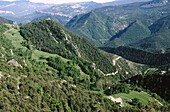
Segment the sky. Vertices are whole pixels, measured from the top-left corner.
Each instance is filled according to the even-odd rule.
[[[92,1],[100,3],[106,2],[110,2],[115,0],[30,0],[28,1],[35,2],[47,3],[51,3],[60,4],[65,3],[78,2],[83,2]],[[4,1],[17,1],[15,0],[2,0]],[[1,0],[0,0],[0,1],[1,1]]]

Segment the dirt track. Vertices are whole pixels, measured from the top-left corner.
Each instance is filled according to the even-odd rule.
[[[3,33],[4,34],[5,34],[10,31],[14,29],[15,28],[12,28],[8,30]]]

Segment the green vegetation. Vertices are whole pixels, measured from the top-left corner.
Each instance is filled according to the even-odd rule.
[[[159,19],[168,15],[169,15],[169,6],[170,4],[168,3],[165,5],[157,7],[147,8],[142,8],[143,2],[138,2],[134,3],[128,4],[116,6],[108,6],[96,9],[95,10],[95,11],[102,12],[111,16],[115,18],[118,18],[122,20],[123,21],[125,21],[130,24],[131,23],[135,21],[136,20],[137,20],[141,21],[144,25],[149,26],[155,21]],[[148,4],[150,3],[144,2]]]
[[[77,34],[88,39],[90,41],[95,45],[97,46],[101,46],[114,35],[120,30],[124,29],[124,25],[126,24],[117,19],[115,19],[105,14],[98,12],[93,11],[88,13],[75,16],[75,17],[68,22],[65,26],[67,28]]]
[[[9,24],[13,24],[14,22],[10,20],[6,19],[2,17],[0,17],[0,22],[6,23]]]
[[[45,15],[41,14],[43,15],[39,14],[38,13],[38,17],[34,18],[31,22],[32,22],[45,19],[50,19],[55,21],[58,22],[63,25],[66,24],[66,21],[65,21],[61,18],[57,16],[47,15]],[[37,16],[37,14],[34,15]]]
[[[164,53],[169,52],[170,44],[169,45],[170,41],[170,21],[169,23],[170,16],[165,16],[167,17],[162,18],[154,23],[154,24],[149,27],[150,30],[152,34],[148,37],[131,44],[130,45],[130,46],[141,49],[147,51],[157,53]]]
[[[113,84],[112,86],[105,90],[105,94],[110,95],[120,93],[129,93],[130,91],[130,86],[125,83],[120,83],[118,84]]]
[[[153,67],[157,66],[157,67],[161,65],[161,66],[164,65],[169,64],[170,62],[170,53],[160,54],[156,54],[152,53],[137,49],[129,47],[122,47],[124,46],[116,48],[110,48],[106,47],[100,48],[108,52],[116,54],[123,57],[124,58],[131,61],[138,63],[149,65]]]
[[[29,53],[31,49],[21,50],[17,50],[18,48],[15,49],[12,43],[16,43],[7,39],[3,33],[5,32],[0,32],[1,36],[0,46],[1,55],[0,66],[0,85],[1,83],[0,92],[0,111],[81,111],[81,112],[86,110],[90,111],[94,111],[98,110],[102,111],[107,110],[117,110],[120,108],[111,102],[107,99],[103,99],[103,97],[99,94],[94,94],[83,91],[81,88],[77,87],[70,82],[72,81],[66,81],[60,78],[58,72],[52,68],[51,68],[42,62],[37,62],[37,60],[29,58]],[[11,58],[15,59],[21,64],[22,68],[13,66],[7,63]],[[65,64],[68,67],[63,67],[69,71],[68,69],[77,70],[71,66],[68,66]],[[4,25],[4,28],[2,25],[1,27],[3,30],[2,31],[8,30],[8,27]],[[13,49],[14,55],[11,54],[10,49]],[[27,66],[21,61],[25,59]],[[108,107],[103,105],[108,105],[112,105]],[[22,57],[21,55],[19,52],[22,52]],[[77,74],[81,72],[76,71]],[[62,62],[62,58],[61,59]]]
[[[97,68],[101,69],[104,73],[110,73],[114,71],[115,71],[115,69],[108,59],[107,59],[101,54],[97,48],[88,41],[85,39],[76,35],[62,27],[61,25],[51,20],[41,20],[43,21],[39,21],[31,23],[30,23],[21,27],[21,35],[27,40],[28,44],[29,42],[32,43],[33,47],[34,49],[34,47],[39,50],[50,53],[57,54],[65,58],[70,59],[76,59],[77,56],[81,57],[91,62],[91,63],[95,63]]]
[[[104,44],[104,46],[113,47],[125,46],[129,44],[133,43],[144,38],[148,37],[150,34],[150,30],[144,25],[139,21],[137,19],[136,21],[132,23],[125,29],[121,31],[117,34],[111,38],[110,39],[109,41]]]
[[[133,77],[129,79],[131,83],[135,84],[144,88],[145,89],[147,89],[158,94],[159,95],[167,101],[169,102],[170,100],[170,93],[169,89],[170,90],[168,82],[170,81],[169,76],[170,73],[168,72],[169,73],[160,74],[162,73],[157,73],[149,74],[145,76],[138,75]],[[156,94],[153,94],[153,95],[156,99],[159,98]]]
[[[67,112],[75,111],[79,112],[92,111],[107,112],[116,111],[130,111],[130,112],[155,110],[168,112],[169,105],[163,106],[158,105],[154,102],[148,102],[147,106],[140,104],[140,100],[133,98],[129,104],[122,107],[107,98],[104,93],[105,91],[108,95],[123,92],[127,93],[133,90],[138,91],[142,90],[136,85],[131,84],[124,81],[121,74],[115,74],[117,75],[107,77],[96,70],[101,67],[105,67],[102,70],[106,72],[115,72],[115,68],[111,66],[111,62],[102,53],[102,52],[85,39],[82,38],[65,29],[54,21],[48,20],[43,20],[41,21],[35,22],[22,26],[20,33],[25,37],[23,37],[18,33],[19,27],[8,25],[1,23],[0,28],[2,29],[0,32],[0,80],[0,111],[33,111],[37,112],[46,111],[54,111],[58,112],[69,111]],[[96,62],[96,66],[92,67],[92,62]]]
[[[132,102],[132,100],[136,98],[140,100],[138,101],[144,105],[147,105],[149,100],[152,99],[153,101],[152,97],[151,97],[148,95],[142,92],[135,91],[131,91],[127,94],[128,93],[121,93],[112,95],[116,98],[120,97],[121,99],[122,97],[123,101],[129,103],[127,102]]]
[[[152,71],[157,70],[157,68],[153,68],[152,66],[151,69],[148,65],[144,64],[136,63],[126,59],[122,57],[115,54],[106,52],[102,50],[101,49],[102,54],[104,54],[106,58],[108,58],[111,63],[113,63],[113,64],[118,72],[116,75],[120,75],[122,79],[123,80],[129,78],[133,76],[141,74],[140,75],[146,74],[145,73],[147,69],[149,73],[149,68],[151,72]]]
[[[92,67],[90,63],[84,62],[82,61],[84,60],[78,59],[66,62],[64,62],[61,58],[57,57],[55,58],[49,57],[51,58],[47,58],[48,63],[47,64],[52,67],[58,71],[59,77],[61,77],[63,79],[68,80],[72,82],[77,85],[78,85],[82,86],[80,87],[86,89],[95,88],[95,82],[99,80],[99,79],[103,77],[95,71]],[[80,66],[78,67],[78,69],[76,65]],[[80,71],[81,70],[83,71]]]
[[[166,41],[166,37],[169,40],[169,30],[163,31],[161,32],[163,33],[156,34],[151,36],[152,29],[148,27],[153,24],[157,20],[165,17],[168,16],[169,12],[168,13],[169,7],[169,3],[162,2],[158,1],[157,1],[150,2],[138,2],[129,4],[114,6],[108,6],[95,9],[88,13],[84,14],[77,15],[66,24],[65,27],[77,34],[86,38],[90,41],[95,45],[99,47],[103,46],[108,47],[130,46],[151,52],[158,53],[163,52],[161,53],[168,52],[169,52],[169,42],[170,41]],[[145,5],[151,5],[151,8],[146,7],[142,7]],[[159,26],[152,26],[158,28],[164,26],[159,24]],[[161,23],[160,21],[157,23]],[[167,20],[169,20],[168,17]]]
[[[64,58],[63,58],[60,56],[56,54],[53,54],[41,51],[35,49],[34,51],[33,49],[32,58],[32,59],[39,60],[40,58],[41,62],[44,58],[44,60],[49,57],[58,57],[62,58],[62,60],[66,62],[69,60]]]
[[[22,46],[23,48],[22,43],[24,40],[23,38],[18,31],[19,29],[19,27],[15,25],[16,26],[8,26],[10,29],[6,32],[5,36],[10,40],[12,41],[14,47],[17,48],[22,48]]]

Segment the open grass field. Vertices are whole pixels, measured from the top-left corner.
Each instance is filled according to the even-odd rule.
[[[45,61],[39,58],[42,57],[47,58],[50,57],[59,57],[65,62],[69,61],[69,60],[62,57],[56,54],[52,54],[45,52],[37,50],[33,50],[32,57],[32,58],[40,61]]]
[[[118,98],[119,97],[123,99],[123,102],[132,102],[132,99],[137,98],[138,98],[141,103],[145,105],[147,105],[148,102],[151,98],[153,101],[153,98],[147,95],[142,92],[132,91],[131,90],[129,94],[123,93],[121,93],[113,95],[113,97]]]
[[[25,40],[23,38],[20,34],[19,31],[19,27],[17,26],[12,26],[14,27],[11,26],[9,27],[10,29],[4,33],[7,38],[12,41],[14,47],[17,48],[24,48],[21,43]]]

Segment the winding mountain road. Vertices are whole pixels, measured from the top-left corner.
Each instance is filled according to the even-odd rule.
[[[113,59],[113,66],[117,65],[116,64],[116,61],[120,59],[121,57],[120,56],[115,59]]]
[[[12,28],[8,30],[3,33],[4,34],[5,34],[10,31],[14,29],[15,28]]]
[[[151,97],[162,106],[164,105],[159,101],[153,97],[149,94],[143,91],[140,91],[143,93]]]

